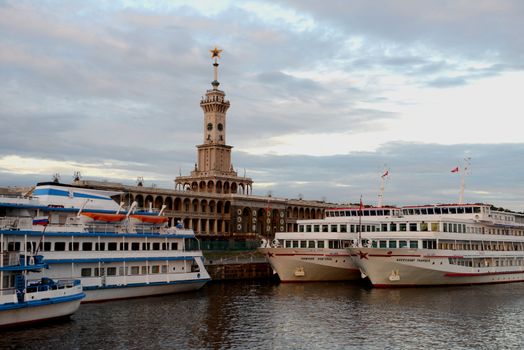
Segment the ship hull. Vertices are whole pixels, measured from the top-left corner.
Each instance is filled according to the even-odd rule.
[[[329,281],[350,281],[360,279],[360,273],[358,269],[351,260],[349,254],[344,249],[334,250],[287,248],[259,248],[259,251],[266,255],[272,268],[278,275],[281,282],[306,282]]]
[[[374,287],[384,288],[393,287],[440,286],[485,284],[519,282],[524,281],[524,266],[460,266],[449,263],[451,259],[458,257],[450,251],[443,251],[412,249],[349,248],[353,260],[363,274],[367,276]],[[486,257],[486,254],[480,255],[470,251],[469,258]]]

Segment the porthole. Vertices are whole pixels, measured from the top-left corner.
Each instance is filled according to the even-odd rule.
[[[242,217],[237,217],[237,222],[240,222],[238,223],[242,222]]]
[[[280,217],[282,217],[283,218],[285,214],[282,210],[280,213]]]
[[[240,224],[237,225],[237,230],[241,231],[240,230],[242,229],[242,225]]]
[[[242,215],[242,210],[240,209],[238,209],[237,212],[238,215]]]
[[[212,123],[208,123],[207,126],[207,130],[210,131],[213,129],[213,124]]]
[[[257,212],[258,211],[254,210],[253,209],[252,214],[254,217],[257,216]]]
[[[219,123],[217,126],[218,130],[221,131],[223,130],[223,124]]]

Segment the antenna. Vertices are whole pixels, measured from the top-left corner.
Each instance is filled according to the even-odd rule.
[[[58,173],[54,173],[56,174],[53,174],[52,178],[52,182],[57,183],[61,182],[60,181],[60,174]]]
[[[81,179],[81,175],[80,171],[75,171],[73,175],[73,181],[75,182],[79,182]]]
[[[383,205],[384,196],[385,188],[385,183],[386,179],[389,175],[389,167],[388,169],[386,163],[384,166],[384,171],[381,176],[380,188],[378,196],[378,202],[377,207],[382,207]]]
[[[464,166],[462,167],[461,178],[461,183],[459,196],[459,200],[458,204],[464,204],[464,200],[465,182],[465,177],[470,174],[471,158],[472,157],[465,157],[464,160]]]
[[[137,178],[136,182],[138,187],[143,187],[144,181],[143,176],[142,178],[141,176]]]

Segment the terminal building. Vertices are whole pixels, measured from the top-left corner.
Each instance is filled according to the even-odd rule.
[[[169,223],[172,226],[180,222],[186,227],[193,229],[200,239],[239,240],[274,237],[275,232],[292,231],[297,230],[297,219],[318,219],[324,217],[324,209],[335,206],[322,201],[280,198],[269,196],[257,196],[252,194],[253,179],[238,175],[232,164],[232,147],[226,143],[227,112],[231,104],[226,98],[224,91],[219,89],[218,74],[220,49],[211,50],[214,69],[214,79],[211,84],[212,88],[208,90],[200,102],[203,113],[203,142],[197,146],[197,157],[194,170],[188,175],[176,177],[174,189],[147,187],[140,182],[135,186],[107,182],[83,180],[78,177],[74,181],[76,185],[121,192],[120,200],[127,204],[137,201],[139,208],[159,210],[165,205],[164,215],[170,218]]]

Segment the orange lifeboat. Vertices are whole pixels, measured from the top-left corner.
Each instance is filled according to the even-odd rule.
[[[136,219],[144,223],[156,224],[160,224],[165,223],[168,221],[168,217],[159,216],[143,215],[131,215],[130,217],[134,219]]]
[[[121,221],[125,219],[126,215],[122,214],[118,214],[98,213],[87,212],[83,212],[80,214],[91,218],[96,221],[113,222],[117,222]]]

